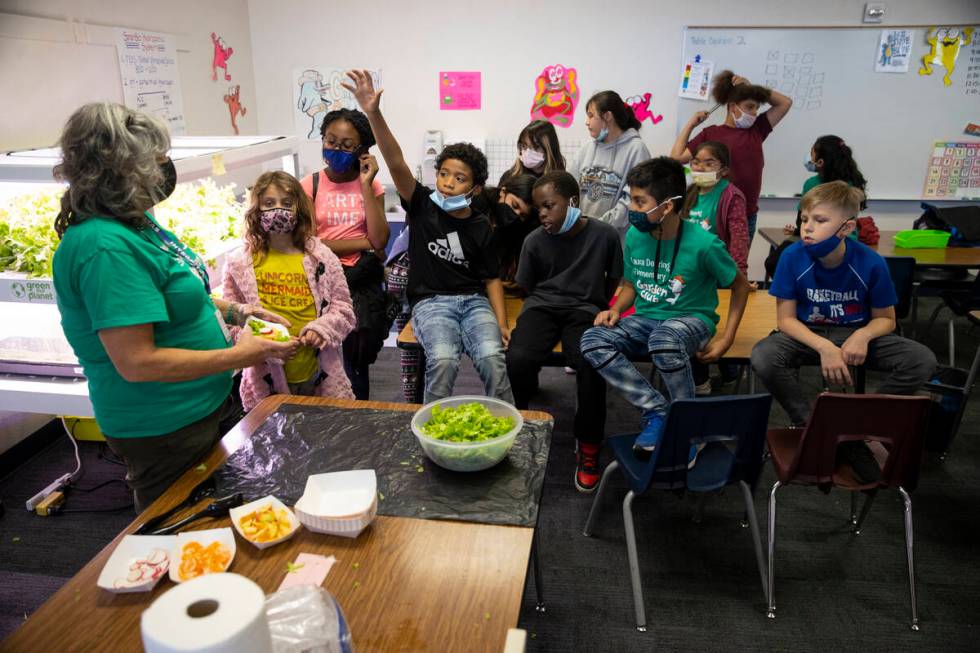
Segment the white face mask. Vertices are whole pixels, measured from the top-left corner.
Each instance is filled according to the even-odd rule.
[[[718,171],[710,171],[702,172],[692,171],[691,174],[693,184],[700,187],[710,187],[716,185],[719,180],[719,175]]]
[[[536,169],[545,163],[546,158],[544,153],[532,148],[526,148],[521,151],[520,156],[521,161],[524,166],[529,169]]]
[[[737,128],[744,129],[752,128],[757,118],[757,116],[744,111],[739,108],[741,115],[738,117],[734,118],[734,123]]]

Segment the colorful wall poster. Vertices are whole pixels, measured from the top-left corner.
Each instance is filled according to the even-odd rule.
[[[176,53],[176,39],[173,35],[123,28],[116,28],[116,43],[125,106],[157,116],[167,123],[172,135],[182,135],[185,131],[185,122]]]
[[[545,120],[556,126],[566,128],[571,126],[574,121],[575,112],[580,96],[580,88],[576,69],[557,64],[544,68],[534,81],[535,92],[530,113],[532,120]]]
[[[972,43],[974,28],[943,27],[930,30],[927,35],[927,41],[931,47],[930,51],[922,58],[922,65],[918,71],[919,75],[932,75],[932,66],[942,66],[945,71],[943,78],[944,85],[948,87],[952,85],[952,76],[961,48]]]
[[[329,111],[345,108],[358,110],[358,105],[352,94],[340,85],[350,80],[346,75],[349,68],[340,68],[333,66],[311,66],[294,69],[292,74],[293,88],[294,122],[297,135],[301,138],[312,140],[319,140],[323,119]],[[376,89],[381,87],[381,69],[370,71]]]
[[[439,110],[481,110],[481,72],[439,72]]]
[[[652,96],[651,92],[646,92],[641,96],[634,96],[626,98],[624,102],[633,112],[638,121],[641,123],[648,119],[655,125],[662,121],[663,115],[655,114],[650,108]]]
[[[233,55],[234,50],[226,44],[223,38],[212,32],[211,37],[214,49],[212,61],[212,81],[217,81],[217,69],[220,68],[224,71],[224,81],[231,81],[231,76],[227,67],[227,61]]]
[[[936,141],[930,157],[923,193],[924,198],[937,199],[980,199],[980,142],[952,142]]]
[[[887,73],[907,73],[909,68],[913,31],[905,29],[885,29],[881,32],[878,50],[876,54],[875,71]]]
[[[693,60],[687,61],[683,67],[679,91],[680,97],[702,101],[708,100],[713,68],[712,62],[702,60],[701,55],[696,55]]]
[[[237,125],[237,116],[241,115],[243,118],[246,114],[247,110],[241,103],[240,98],[240,85],[234,85],[229,88],[228,93],[223,97],[224,101],[228,106],[231,124],[235,135],[239,135],[239,129]]]

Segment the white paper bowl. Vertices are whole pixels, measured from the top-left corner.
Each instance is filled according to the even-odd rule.
[[[172,559],[172,550],[177,536],[149,536],[127,535],[119,543],[106,563],[97,581],[98,587],[114,593],[123,593],[144,592],[152,590],[162,577],[166,575]],[[132,564],[137,560],[145,559],[155,550],[161,550],[167,554],[168,559],[162,573],[155,577],[142,582],[128,582],[128,578]]]
[[[301,523],[308,529],[315,532],[354,538],[373,521],[377,511],[377,478],[374,470],[354,470],[349,471],[312,475],[308,477],[304,493],[295,506],[295,512]]]
[[[290,335],[288,329],[283,325],[276,323],[267,321],[250,316],[246,319],[245,326],[251,328],[250,325],[253,323],[257,324],[259,328],[267,328],[271,329],[277,337],[282,338],[289,339]],[[269,338],[269,336],[262,336],[258,335],[255,337],[262,337]]]
[[[240,537],[259,549],[264,549],[285,541],[291,538],[301,526],[299,519],[286,505],[270,494],[269,496],[251,502],[230,510],[229,514],[233,527]],[[248,514],[270,505],[275,512],[285,510],[290,523],[290,531],[278,538],[264,542],[257,542],[248,538],[243,532],[239,521]]]
[[[494,466],[506,457],[524,423],[523,417],[515,407],[503,401],[494,398],[482,396],[456,396],[435,401],[425,405],[416,412],[411,421],[411,428],[427,457],[439,466],[453,471],[466,472],[480,471]],[[508,432],[496,438],[475,443],[446,441],[433,438],[423,432],[421,427],[431,419],[432,409],[437,406],[443,409],[470,403],[478,403],[483,405],[496,417],[511,417],[514,421],[514,427]]]
[[[234,534],[230,527],[216,529],[193,531],[178,534],[171,553],[171,563],[169,571],[170,579],[177,584],[185,581],[179,577],[179,571],[182,549],[189,542],[196,541],[205,547],[215,541],[220,542],[231,551],[228,564],[222,571],[226,571],[230,566],[235,556],[236,550],[236,544]]]

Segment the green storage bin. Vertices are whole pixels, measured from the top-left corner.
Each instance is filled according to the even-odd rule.
[[[906,230],[896,233],[894,237],[894,243],[896,247],[913,249],[924,248],[945,248],[952,233],[941,230],[919,230]]]

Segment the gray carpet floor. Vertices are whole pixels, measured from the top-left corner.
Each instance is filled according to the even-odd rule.
[[[980,592],[977,507],[980,503],[980,393],[972,398],[958,436],[945,460],[927,456],[919,488],[913,495],[918,601],[922,630],[916,634],[908,628],[909,605],[901,501],[896,492],[880,494],[860,536],[848,531],[848,495],[834,490],[829,496],[811,488],[790,487],[780,491],[776,562],[777,620],[767,620],[749,532],[739,526],[743,509],[740,494],[732,488],[708,501],[701,524],[692,523],[694,500],[659,492],[635,500],[634,510],[649,632],[635,631],[621,507],[625,489],[619,481],[608,492],[594,538],[580,535],[592,500],[573,488],[574,459],[571,427],[574,404],[574,379],[559,368],[546,368],[540,376],[541,390],[531,407],[554,414],[556,422],[538,529],[546,612],[536,613],[534,580],[527,582],[519,625],[528,631],[528,651],[928,651],[976,651],[980,618],[972,601]],[[52,439],[39,454],[15,462],[13,471],[0,480],[0,495],[7,512],[0,520],[0,638],[12,631],[132,519],[131,511],[68,514],[42,519],[23,510],[24,500],[74,464],[71,448],[55,423],[33,437]],[[372,370],[372,400],[401,401],[397,350],[385,349]],[[85,488],[122,477],[124,469],[101,458],[99,444],[82,443]],[[74,494],[69,505],[75,510],[112,508],[128,502],[123,486],[111,484],[95,492]],[[630,432],[637,426],[638,412],[610,391],[607,435]],[[980,342],[980,335],[963,323],[958,333],[958,365],[966,366]],[[775,476],[767,466],[754,501],[765,541],[766,496]],[[456,393],[479,393],[482,387],[468,362],[460,374]],[[947,350],[939,327],[927,342],[944,358]],[[804,370],[803,377],[816,393],[819,381],[814,370]],[[785,415],[774,405],[770,425],[785,425]],[[925,316],[933,304],[924,301]]]

